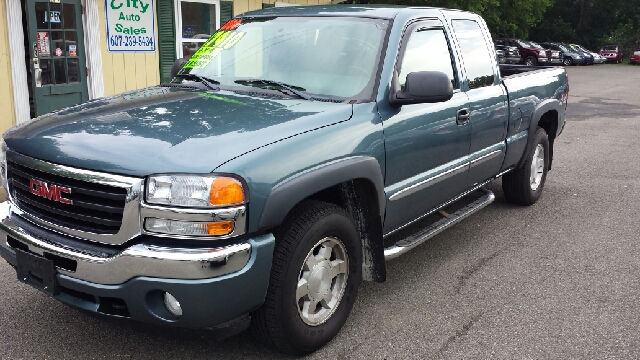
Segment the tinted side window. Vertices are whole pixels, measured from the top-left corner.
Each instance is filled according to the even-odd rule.
[[[463,60],[469,82],[470,89],[493,85],[494,81],[494,72],[492,60],[485,39],[477,22],[469,20],[454,20],[452,22],[455,33],[460,45]]]
[[[427,71],[439,71],[444,73],[449,76],[454,88],[457,88],[457,83],[455,79],[448,42],[442,29],[427,29],[425,30],[419,30],[411,34],[404,53],[398,79],[402,88],[404,88],[406,77],[410,72]]]

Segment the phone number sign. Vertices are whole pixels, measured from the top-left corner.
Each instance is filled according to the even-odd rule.
[[[105,0],[108,51],[113,52],[154,52],[156,49],[156,39],[154,25],[154,15],[153,0]]]

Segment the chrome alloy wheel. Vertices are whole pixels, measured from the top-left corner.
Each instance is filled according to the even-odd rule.
[[[296,292],[296,300],[300,317],[307,325],[314,326],[320,325],[330,318],[338,307],[343,296],[346,287],[348,275],[348,256],[344,245],[338,238],[326,237],[318,242],[307,255],[300,272]]]
[[[544,172],[545,161],[544,154],[545,156],[543,144],[538,144],[534,153],[531,163],[530,182],[531,190],[536,191],[541,183]]]

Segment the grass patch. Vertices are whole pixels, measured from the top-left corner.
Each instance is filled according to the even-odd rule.
[[[620,66],[624,66],[637,65],[635,64],[630,64],[629,59],[624,59],[623,62],[619,63],[604,63],[608,65]]]

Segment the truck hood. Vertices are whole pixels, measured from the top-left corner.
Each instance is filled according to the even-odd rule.
[[[275,96],[224,91],[210,92],[161,87],[153,87],[89,102],[40,117],[11,129],[3,135],[9,150],[58,164],[105,172],[136,176],[170,172],[208,173],[227,161],[253,150],[292,136],[349,119],[352,113],[352,105],[347,104],[284,98]]]

